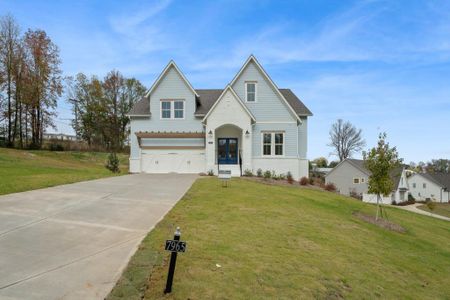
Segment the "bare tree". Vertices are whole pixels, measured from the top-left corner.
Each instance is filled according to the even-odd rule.
[[[332,126],[329,133],[331,142],[327,145],[334,148],[334,152],[332,154],[338,156],[340,161],[352,156],[353,153],[362,150],[366,143],[362,136],[362,130],[357,128],[348,121],[343,121],[342,119],[338,119]]]

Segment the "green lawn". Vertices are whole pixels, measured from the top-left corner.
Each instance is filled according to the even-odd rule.
[[[67,152],[33,151],[0,148],[0,195],[5,194],[24,191],[80,181],[112,176],[114,175],[104,167],[108,154],[106,153],[82,152]],[[122,174],[128,171],[128,155],[120,155]]]
[[[217,178],[201,178],[145,239],[132,259],[108,299],[230,299],[303,299],[307,298],[330,299],[350,298],[355,299],[449,299],[450,289],[450,223],[394,208],[386,208],[389,220],[406,228],[406,233],[393,232],[365,222],[351,215],[355,210],[373,215],[375,207],[350,198],[323,191],[294,187],[271,186],[243,179],[233,179],[230,187],[222,188]],[[165,239],[172,238],[176,225],[181,227],[183,240],[188,241],[187,252],[179,255],[172,295],[163,294],[167,274],[169,253],[163,250]]]
[[[449,217],[450,219],[450,204],[448,203],[438,203],[434,204],[436,205],[434,209],[431,211],[432,213],[447,217]],[[430,209],[426,206],[428,205],[422,205],[417,207],[418,208],[425,211],[430,212]]]

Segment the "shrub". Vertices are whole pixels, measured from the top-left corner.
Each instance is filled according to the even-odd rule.
[[[285,180],[286,179],[286,175],[282,173],[283,174],[279,174],[278,177],[279,180]]]
[[[435,209],[436,205],[436,203],[430,200],[427,200],[429,201],[425,201],[427,202],[425,203],[429,210],[432,211]]]
[[[413,203],[412,204],[416,203],[415,202],[415,199],[412,194],[409,193],[408,196],[408,201],[412,201]]]
[[[287,174],[287,180],[289,184],[293,184],[294,180],[291,172],[289,171]]]
[[[211,168],[209,171],[208,169],[207,175],[210,176],[214,176],[214,172]]]
[[[357,199],[362,200],[362,196],[359,192],[358,194],[355,189],[351,189],[350,192],[350,197],[356,198]]]
[[[263,175],[262,169],[260,167],[257,171],[257,177],[262,177]]]
[[[309,177],[309,183],[310,185],[314,185],[314,178],[313,177]]]
[[[325,187],[325,190],[334,192],[335,190],[336,192],[336,186],[332,183],[326,183],[324,189]]]
[[[276,180],[278,180],[278,178],[274,170],[272,170],[271,175],[272,178]]]
[[[120,172],[119,165],[119,159],[116,154],[116,153],[113,152],[109,154],[107,163],[106,163],[105,167],[109,170],[114,173],[118,173]]]
[[[247,169],[244,171],[244,176],[251,177],[255,176],[254,175],[251,170]]]
[[[304,186],[308,185],[309,181],[307,177],[304,176],[303,178],[302,176],[299,182],[299,184]]]
[[[64,146],[62,144],[56,143],[50,143],[48,147],[49,150],[52,151],[64,151]]]
[[[271,171],[267,170],[263,173],[264,180],[265,178],[266,180],[271,178]]]

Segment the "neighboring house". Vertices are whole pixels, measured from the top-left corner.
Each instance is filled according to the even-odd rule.
[[[54,139],[68,141],[76,141],[77,139],[78,138],[74,135],[70,135],[61,133],[44,133],[43,135],[43,139],[46,140],[50,140]]]
[[[450,174],[442,173],[437,173],[433,174],[429,173],[416,173],[408,178],[410,188],[410,192],[413,197],[417,200],[422,201],[430,199],[430,200],[438,202],[450,202]]]
[[[325,180],[326,183],[333,183],[341,194],[348,195],[354,194],[360,196],[364,202],[377,203],[377,196],[373,194],[368,194],[368,181],[371,174],[370,171],[365,168],[363,160],[355,159],[346,159],[339,163],[331,172],[326,175]],[[382,196],[381,202],[385,204],[390,204],[395,201],[397,203],[405,201],[408,199],[408,194],[409,188],[405,168],[402,166],[392,171],[390,177],[394,184],[394,188],[391,194],[387,196]]]
[[[264,70],[254,56],[250,56],[231,82],[223,89],[194,89],[175,63],[171,61],[156,80],[143,99],[137,102],[129,114],[131,121],[131,139],[130,172],[165,173],[173,172],[186,173],[212,172],[217,175],[218,170],[231,170],[233,176],[241,176],[246,169],[255,173],[258,169],[274,171],[278,174],[291,172],[295,179],[308,175],[307,144],[307,122],[312,113],[290,89],[279,89]]]

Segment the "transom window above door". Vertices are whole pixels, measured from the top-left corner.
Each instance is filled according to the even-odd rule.
[[[247,82],[245,83],[246,95],[246,102],[256,102],[257,98],[256,99],[257,93],[257,83],[255,82]]]
[[[161,119],[184,119],[184,100],[161,100]]]
[[[263,132],[262,141],[262,150],[263,156],[283,156],[284,154],[284,133],[282,132]]]

